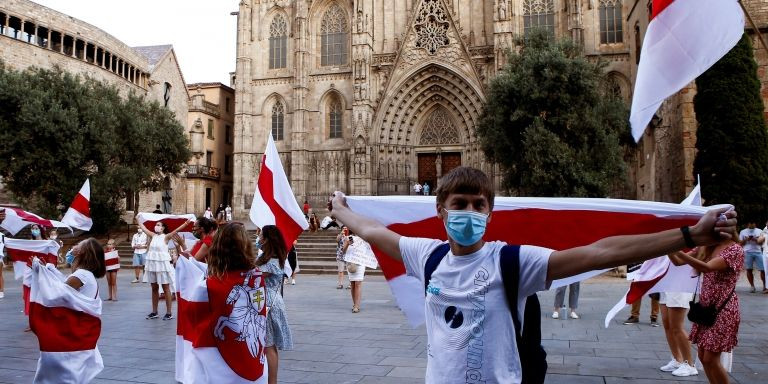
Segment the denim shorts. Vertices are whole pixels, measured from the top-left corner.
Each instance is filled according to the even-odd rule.
[[[760,271],[764,271],[762,253],[758,251],[756,252],[749,251],[751,252],[745,252],[745,257],[744,261],[745,269],[755,269]]]
[[[145,263],[145,258],[146,254],[140,254],[134,253],[133,256],[132,266],[143,266]]]

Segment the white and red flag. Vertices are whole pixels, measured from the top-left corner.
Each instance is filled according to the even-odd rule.
[[[269,134],[260,172],[249,215],[252,222],[260,228],[266,225],[276,225],[281,232],[285,240],[287,249],[291,249],[293,243],[304,230],[308,229],[309,225],[294,195],[286,175],[273,139]]]
[[[693,293],[697,283],[697,279],[693,278],[697,275],[689,265],[676,266],[670,262],[669,257],[665,255],[643,262],[638,270],[628,274],[627,279],[632,281],[627,292],[607,314],[604,322],[605,328],[609,326],[610,322],[620,310],[640,299],[646,294],[660,292],[686,292]],[[700,182],[683,201],[679,206],[695,206],[700,207],[702,202]]]
[[[56,266],[60,244],[53,240],[35,240],[13,239],[5,237],[4,240],[6,250],[9,257],[13,263],[15,280],[22,279],[23,289],[23,296],[25,304],[24,309],[25,314],[29,315],[30,295],[31,282],[32,274],[31,267],[33,258],[37,257],[46,263],[50,263]]]
[[[65,278],[56,268],[54,264],[43,265],[35,261],[32,266],[31,291],[30,326],[32,330],[38,337],[40,349],[40,356],[34,383],[48,384],[61,383],[89,383],[104,367],[97,345],[101,330],[101,317],[102,303],[99,297],[87,297],[66,284]]]
[[[77,228],[86,231],[90,230],[93,224],[90,212],[90,189],[89,178],[85,182],[78,193],[74,198],[69,208],[62,219],[62,222],[74,228]]]
[[[15,235],[25,227],[30,225],[35,224],[45,228],[65,228],[71,231],[71,228],[66,224],[59,221],[46,219],[33,213],[16,208],[5,207],[6,217],[0,224],[1,226],[13,235]]]
[[[104,254],[106,269],[108,271],[116,271],[120,269],[119,254],[117,250],[114,250],[109,252],[105,252]]]
[[[648,26],[643,43],[632,102],[630,121],[634,138],[639,141],[647,125],[664,100],[680,90],[713,65],[736,45],[744,32],[744,14],[737,0],[654,0],[652,7],[652,18]]]
[[[708,210],[707,208],[666,203],[609,199],[557,198],[528,198],[496,197],[494,205],[493,218],[488,226],[484,237],[486,241],[504,241],[510,244],[523,244],[540,246],[560,250],[585,245],[606,237],[617,235],[650,233],[696,223]],[[446,232],[442,221],[437,218],[435,197],[403,196],[388,196],[374,197],[348,196],[347,201],[352,210],[376,220],[403,236],[423,237],[447,240]],[[399,306],[405,313],[411,324],[415,326],[424,322],[424,286],[417,277],[407,276],[404,264],[385,255],[374,247],[374,252]],[[553,281],[551,288],[564,285],[574,278]],[[575,280],[589,277],[595,272],[580,275]]]
[[[195,214],[160,214],[140,212],[136,217],[137,221],[143,224],[149,231],[153,231],[157,222],[163,222],[166,226],[167,232],[170,233],[189,221],[195,221],[196,219]],[[192,228],[190,224],[187,229],[191,231]]]
[[[258,270],[246,271],[231,271],[220,277],[206,277],[207,265],[190,258],[179,258],[176,268],[178,292],[178,319],[177,323],[175,380],[182,383],[215,383],[230,384],[267,383],[267,368],[264,350],[264,340],[266,333],[266,294],[263,277]]]

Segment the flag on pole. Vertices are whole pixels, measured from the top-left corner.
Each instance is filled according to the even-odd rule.
[[[73,228],[77,228],[86,231],[90,230],[93,224],[93,221],[90,214],[90,188],[89,179],[86,179],[78,194],[74,198],[69,208],[61,221]]]
[[[289,183],[272,136],[269,134],[266,148],[263,157],[261,171],[258,178],[257,185],[250,211],[250,218],[253,223],[260,228],[266,225],[276,225],[280,230],[285,240],[287,249],[291,249],[292,244],[304,230],[308,229],[309,225],[298,203],[295,198],[291,187]]]
[[[639,141],[646,127],[664,100],[684,87],[708,69],[736,45],[744,32],[744,15],[737,0],[653,0],[652,16],[644,38],[632,101],[630,121],[634,140]]]
[[[603,238],[616,235],[649,233],[694,224],[707,212],[706,208],[665,203],[608,199],[550,198],[528,198],[496,197],[494,205],[493,218],[487,227],[484,240],[489,241],[499,240],[512,244],[523,244],[539,246],[560,250],[589,244]],[[346,200],[353,211],[374,219],[400,235],[447,240],[443,222],[437,218],[435,197],[405,196],[385,196],[373,197],[351,196]],[[404,264],[385,255],[373,247],[380,266],[400,307],[414,327],[424,322],[424,284],[419,281],[424,277],[407,276]],[[552,287],[562,286],[574,279],[565,279],[552,282]],[[590,274],[584,274],[578,278],[586,278]]]
[[[13,235],[15,235],[25,227],[29,225],[36,224],[42,227],[49,228],[65,228],[71,232],[72,230],[68,225],[62,222],[54,220],[45,219],[38,215],[17,208],[5,207],[6,217],[0,224],[1,226]]]
[[[64,383],[89,383],[104,367],[97,345],[100,336],[102,301],[97,297],[86,297],[79,292],[66,285],[65,278],[56,268],[54,264],[43,265],[35,261],[31,268],[31,293],[30,326],[32,330],[38,337],[40,349],[40,356],[34,382],[43,384]]]
[[[4,238],[5,245],[8,256],[13,263],[15,280],[22,280],[23,285],[22,290],[24,302],[24,313],[28,315],[30,306],[30,294],[32,274],[31,267],[33,258],[37,257],[46,263],[50,263],[56,266],[58,252],[60,247],[59,243],[53,240],[31,240]]]
[[[648,260],[642,263],[639,269],[632,273],[630,286],[627,292],[606,315],[604,323],[606,329],[610,322],[621,309],[641,298],[647,293],[666,292],[688,292],[693,293],[698,281],[690,277],[694,275],[694,269],[688,265],[676,266],[671,263],[668,257],[666,255]],[[701,207],[701,192],[700,181],[687,197],[681,202],[680,206],[692,206]]]
[[[266,330],[266,295],[264,281],[259,270],[226,273],[222,278],[206,277],[207,265],[193,259],[179,258],[176,271],[178,278],[178,307],[175,367],[175,380],[182,383],[217,383],[230,384],[267,383],[267,369],[264,345]]]

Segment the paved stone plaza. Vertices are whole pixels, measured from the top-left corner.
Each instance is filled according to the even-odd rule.
[[[285,293],[289,319],[294,332],[295,350],[281,353],[280,383],[349,383],[406,384],[423,382],[426,338],[424,329],[411,329],[393,302],[386,284],[382,277],[371,277],[364,283],[362,311],[358,314],[352,314],[349,290],[335,290],[335,276],[300,276],[296,286],[286,286]],[[600,277],[582,285],[580,303],[581,320],[553,320],[549,318],[553,292],[540,294],[545,315],[542,321],[544,343],[549,355],[550,368],[547,383],[592,384],[647,383],[707,382],[703,371],[696,377],[678,379],[657,369],[670,359],[662,328],[653,328],[648,325],[649,300],[645,300],[639,325],[621,325],[629,310],[621,311],[609,329],[601,327],[605,314],[624,292],[627,284],[619,278]],[[103,329],[99,344],[106,367],[94,383],[173,383],[175,322],[143,319],[150,310],[148,284],[130,284],[132,271],[122,269],[119,279],[119,302],[104,302]],[[6,297],[0,301],[0,383],[27,383],[32,381],[38,355],[37,339],[33,334],[23,332],[27,322],[21,311],[20,283],[13,281],[11,271],[5,271]],[[742,315],[739,346],[735,351],[732,378],[736,383],[765,383],[768,377],[768,334],[765,323],[768,318],[768,295],[747,293],[746,282],[743,278],[737,290],[741,301]],[[101,292],[106,292],[106,281],[101,279]]]

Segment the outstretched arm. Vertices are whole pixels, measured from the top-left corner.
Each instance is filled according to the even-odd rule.
[[[547,275],[547,281],[564,278],[588,271],[614,267],[634,262],[638,262],[674,252],[687,247],[680,229],[671,229],[666,231],[650,234],[617,236],[606,238],[585,246],[553,252],[549,261]],[[708,245],[717,243],[729,237],[736,229],[736,212],[722,208],[708,211],[690,230],[691,237],[696,245]],[[725,220],[719,220],[719,216],[723,213],[727,216]]]
[[[673,256],[677,261],[681,261],[690,266],[700,273],[705,273],[722,270],[725,270],[728,266],[723,257],[716,256],[705,262],[698,259],[685,252],[676,252],[669,255],[672,260]]]
[[[391,257],[399,261],[402,257],[400,252],[399,243],[401,236],[387,228],[376,220],[363,216],[352,211],[347,204],[345,195],[341,192],[335,192],[329,205],[332,214],[353,232],[367,242],[373,245]]]
[[[188,221],[178,227],[171,232],[165,235],[165,241],[166,243],[170,240],[179,232],[191,224],[194,224],[195,220],[188,220]]]
[[[142,231],[151,239],[155,234],[154,232],[150,231],[146,228],[142,222],[139,222],[138,224]]]

